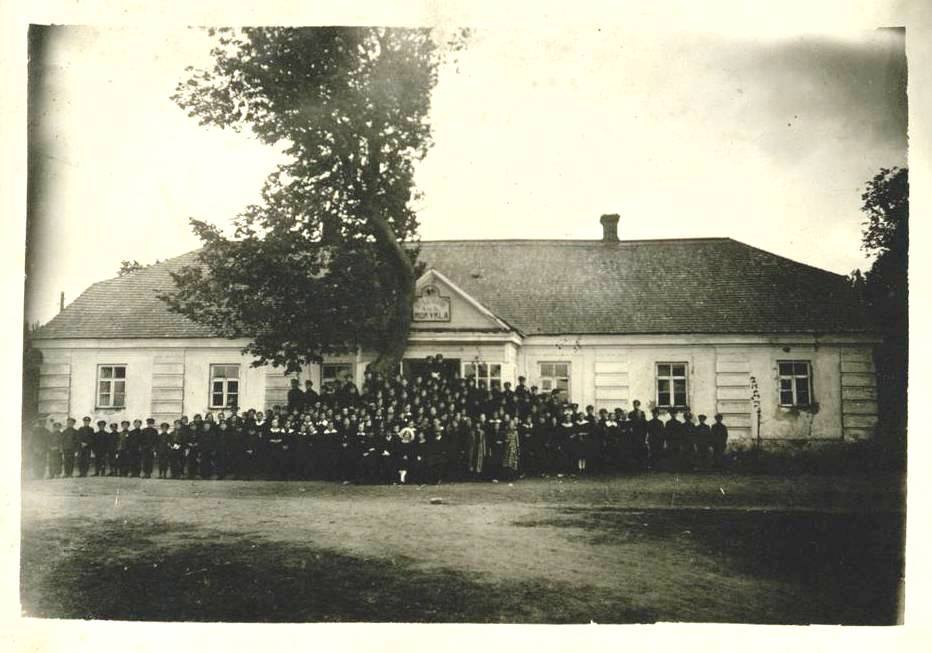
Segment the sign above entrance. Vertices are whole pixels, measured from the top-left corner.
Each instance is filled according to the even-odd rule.
[[[413,306],[413,322],[449,322],[451,319],[451,301],[449,297],[442,297],[438,288],[433,285],[427,285],[422,290],[420,294],[415,298]]]

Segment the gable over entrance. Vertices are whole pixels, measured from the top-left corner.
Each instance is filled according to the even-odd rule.
[[[463,331],[502,332],[515,331],[511,327],[474,298],[463,291],[448,278],[436,269],[430,269],[419,278],[416,285],[416,296],[412,310],[412,329],[416,331]]]

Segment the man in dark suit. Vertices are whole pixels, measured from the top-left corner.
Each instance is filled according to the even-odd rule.
[[[150,417],[146,421],[146,427],[141,431],[140,446],[140,454],[142,473],[145,478],[150,478],[153,471],[156,447],[158,442],[158,431],[155,426],[155,419]]]
[[[310,380],[305,380],[304,403],[306,409],[313,408],[320,400],[319,394],[313,389],[314,383]]]
[[[91,454],[94,437],[94,431],[91,425],[91,417],[84,417],[82,421],[82,426],[77,429],[77,447],[78,469],[80,477],[86,477],[89,471]]]
[[[138,419],[133,421],[133,428],[129,430],[126,440],[126,447],[129,476],[134,477],[139,477],[141,472],[142,434],[142,421]]]
[[[169,430],[170,426],[167,422],[162,422],[159,426],[159,430],[156,437],[156,451],[158,467],[158,479],[166,479],[168,475],[170,460],[172,439],[172,435]]]
[[[711,433],[709,425],[706,422],[707,416],[701,413],[698,417],[698,423],[695,427],[695,441],[696,457],[697,463],[704,465],[710,460],[711,452]]]
[[[109,434],[107,431],[107,420],[98,420],[97,425],[98,429],[93,435],[92,449],[94,458],[94,476],[102,476],[106,475],[106,466],[109,444]]]
[[[78,434],[75,428],[76,420],[70,417],[67,420],[67,427],[62,431],[61,440],[61,446],[64,469],[64,476],[71,477],[73,476],[75,457],[78,441]]]
[[[655,469],[663,457],[665,448],[665,440],[664,425],[663,421],[659,419],[659,409],[655,407],[651,409],[652,418],[646,423],[647,434],[648,456],[648,468]]]
[[[129,476],[132,470],[132,466],[130,446],[130,422],[127,420],[122,420],[120,424],[120,430],[118,434],[116,446],[118,462],[118,471],[120,476]]]
[[[291,379],[291,387],[287,395],[287,409],[289,414],[299,411],[304,410],[306,394],[300,389],[300,383],[298,379]]]
[[[639,469],[644,469],[647,465],[648,452],[647,437],[647,422],[645,414],[641,409],[639,400],[633,400],[633,409],[628,415],[629,426],[631,435],[633,460],[634,465]]]
[[[715,422],[710,429],[710,436],[712,447],[713,464],[721,464],[727,444],[728,436],[728,430],[723,421],[723,416],[717,413],[714,417]]]
[[[677,409],[672,407],[668,409],[669,418],[664,427],[664,438],[669,454],[670,459],[676,467],[680,467],[685,447],[683,432],[683,423],[677,419]]]
[[[113,476],[119,475],[119,453],[120,439],[119,424],[115,422],[109,425],[109,430],[106,441],[107,453],[108,475]]]

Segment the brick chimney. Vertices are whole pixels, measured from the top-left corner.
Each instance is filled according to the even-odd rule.
[[[603,228],[603,242],[615,242],[619,241],[618,232],[619,214],[603,214],[600,219],[601,224]]]

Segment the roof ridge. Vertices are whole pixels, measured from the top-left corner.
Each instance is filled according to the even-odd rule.
[[[623,239],[618,241],[606,241],[602,239],[559,239],[555,238],[523,239],[492,239],[486,238],[464,239],[437,239],[413,241],[410,244],[453,243],[516,243],[527,244],[554,243],[571,245],[594,244],[608,244],[612,245],[654,242],[721,242],[728,241],[739,242],[729,237],[685,237],[682,238]]]
[[[767,255],[795,265],[807,268],[811,270],[831,275],[843,279],[847,279],[847,275],[835,272],[794,259],[761,248],[744,242],[735,240],[734,242],[748,248]]]

